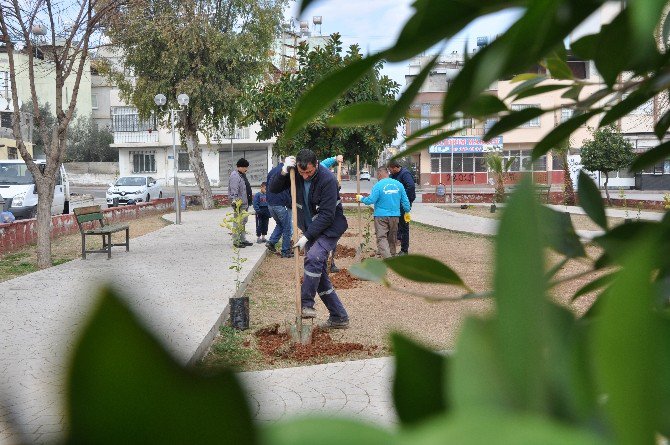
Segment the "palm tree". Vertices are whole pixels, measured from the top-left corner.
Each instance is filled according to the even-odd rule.
[[[494,195],[494,203],[501,203],[505,201],[504,178],[504,174],[508,172],[515,158],[506,159],[498,152],[491,152],[486,154],[485,161],[488,169],[494,173],[494,180],[495,184]]]

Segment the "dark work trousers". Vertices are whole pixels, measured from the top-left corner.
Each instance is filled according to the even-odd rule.
[[[282,238],[282,246],[281,250],[282,254],[286,254],[290,253],[291,249],[292,223],[292,216],[291,211],[284,206],[269,206],[270,214],[275,221],[276,225],[267,243],[274,245],[279,241],[280,237]]]
[[[327,260],[330,254],[337,244],[339,238],[335,238],[327,237],[322,235],[313,242],[308,242],[306,246],[306,253],[304,263],[304,280],[301,289],[301,293],[302,307],[314,308],[315,300],[315,295],[318,294],[328,310],[332,321],[344,321],[348,320],[348,315],[342,303],[336,293],[329,278],[327,268]]]
[[[404,217],[405,213],[401,206],[401,212],[398,225],[397,238],[400,242],[400,250],[408,254],[409,244],[409,223],[405,222]]]
[[[259,237],[262,235],[267,235],[270,215],[269,211],[267,207],[260,207],[259,211],[256,215],[256,236]]]

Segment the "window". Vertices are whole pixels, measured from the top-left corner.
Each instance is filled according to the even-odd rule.
[[[471,153],[464,153],[463,155],[462,170],[463,172],[468,173],[472,173],[474,170],[474,155]]]
[[[8,147],[8,159],[18,159],[18,151],[16,147]]]
[[[431,173],[439,173],[440,171],[440,160],[441,154],[431,154]]]
[[[7,99],[11,98],[11,82],[10,73],[7,71],[0,71],[0,96]]]
[[[512,171],[516,172],[520,171],[521,159],[521,150],[508,150],[503,152],[504,158],[504,162],[507,163],[511,159],[513,159],[511,166],[510,165],[509,171]]]
[[[511,111],[518,111],[529,108],[538,108],[541,106],[538,104],[512,104]],[[540,127],[540,117],[538,116],[523,124],[519,126],[521,128]]]
[[[187,151],[183,151],[178,153],[178,171],[191,171],[190,163],[189,159],[189,155]]]
[[[152,116],[148,119],[140,119],[137,111],[138,110],[132,107],[112,107],[112,131],[117,132],[141,132],[155,129],[156,125],[155,116]]]
[[[155,153],[153,150],[148,152],[130,152],[131,156],[132,165],[132,169],[133,173],[141,173],[156,172]]]
[[[564,167],[563,158],[561,155],[555,154],[552,158],[552,170],[563,170]]]
[[[410,134],[414,134],[416,132],[420,130],[421,120],[417,119],[409,119],[410,133]]]
[[[481,153],[477,153],[474,157],[474,164],[475,172],[487,172],[487,168],[485,155]]]
[[[561,108],[561,112],[560,123],[561,123],[565,122],[573,117],[574,113],[574,109],[568,108]]]
[[[92,109],[98,109],[98,99],[97,94],[92,94],[91,97],[91,103]]]

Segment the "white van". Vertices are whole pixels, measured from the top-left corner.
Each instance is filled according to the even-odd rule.
[[[0,160],[0,194],[5,202],[5,209],[11,211],[16,218],[35,218],[37,210],[37,195],[33,177],[23,160]],[[52,215],[69,213],[70,196],[69,185],[64,167],[62,164],[56,182],[51,210]],[[36,160],[35,162],[43,169],[44,161]]]

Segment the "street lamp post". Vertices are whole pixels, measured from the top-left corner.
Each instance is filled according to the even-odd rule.
[[[170,113],[171,119],[172,143],[173,147],[173,169],[174,191],[175,223],[177,224],[181,224],[181,216],[180,197],[177,174],[178,170],[178,158],[176,148],[175,121],[175,113],[184,109],[189,104],[189,97],[185,94],[181,94],[177,96],[177,101],[180,107],[176,109],[172,108],[168,109]],[[156,105],[162,108],[167,102],[166,96],[162,94],[158,94],[153,98]]]

